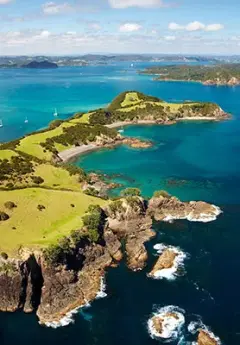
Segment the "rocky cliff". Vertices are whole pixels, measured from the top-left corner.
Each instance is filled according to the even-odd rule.
[[[36,312],[41,323],[59,322],[67,313],[76,308],[82,306],[96,298],[98,294],[105,271],[110,266],[114,266],[122,259],[124,250],[126,254],[128,267],[132,270],[144,269],[148,256],[144,243],[156,235],[152,228],[152,219],[160,220],[175,219],[185,219],[200,221],[215,219],[220,210],[214,206],[206,203],[198,202],[185,203],[173,197],[157,195],[148,202],[139,196],[126,197],[112,202],[103,210],[104,216],[103,228],[96,243],[86,239],[82,239],[72,248],[71,255],[67,256],[63,262],[50,265],[46,260],[43,253],[23,250],[19,254],[19,260],[5,259],[0,259],[0,311],[10,311],[23,310],[27,312]],[[162,256],[154,269],[171,266],[175,256],[168,251]]]

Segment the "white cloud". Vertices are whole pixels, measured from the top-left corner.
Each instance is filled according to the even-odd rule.
[[[43,30],[39,35],[40,38],[48,38],[50,36],[50,32],[46,30]]]
[[[212,24],[208,25],[205,27],[205,31],[216,31],[224,29],[224,25],[220,24]]]
[[[4,5],[9,3],[13,0],[0,0],[0,5]]]
[[[48,2],[42,5],[42,9],[44,13],[45,14],[50,15],[54,15],[64,13],[67,11],[71,10],[71,6],[66,2],[61,4],[57,4],[54,2]]]
[[[170,24],[169,22],[168,29],[175,31],[184,29],[184,26],[182,26],[174,22],[171,22]]]
[[[195,31],[204,30],[205,26],[203,23],[197,21],[193,21],[195,22],[192,22],[186,25],[185,29],[188,31]]]
[[[177,31],[181,30],[192,31],[198,31],[202,30],[207,31],[216,31],[220,30],[224,28],[224,25],[220,24],[212,24],[206,25],[198,21],[195,21],[191,22],[186,25],[180,25],[174,22],[169,23],[168,28],[170,30]]]
[[[163,1],[161,0],[108,0],[109,3],[112,8],[121,9],[127,8],[130,7],[141,7],[145,8],[152,7],[159,7],[164,6]]]
[[[136,23],[126,23],[124,24],[119,27],[119,31],[122,32],[132,32],[139,31],[142,27],[142,26]]]
[[[164,40],[168,41],[172,41],[176,40],[176,36],[164,36]]]

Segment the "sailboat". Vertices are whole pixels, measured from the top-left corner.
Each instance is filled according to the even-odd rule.
[[[58,113],[56,108],[55,107],[55,111],[53,115],[56,117],[57,115],[58,117]]]
[[[0,118],[0,128],[4,127],[3,126],[3,122]]]
[[[28,123],[28,118],[26,116],[24,123]]]

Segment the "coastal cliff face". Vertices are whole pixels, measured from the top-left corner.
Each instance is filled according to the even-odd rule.
[[[211,335],[207,332],[203,330],[200,330],[198,337],[197,344],[200,345],[217,345],[218,343],[215,339],[211,337]]]
[[[185,203],[173,197],[165,197],[161,196],[153,197],[149,202],[138,196],[132,196],[113,201],[103,210],[105,217],[105,223],[97,244],[85,239],[76,244],[72,253],[63,264],[50,265],[45,259],[44,254],[40,252],[22,251],[18,260],[8,259],[0,259],[0,310],[13,312],[20,309],[26,312],[36,312],[41,324],[57,323],[71,311],[84,305],[97,297],[104,277],[105,270],[111,266],[115,266],[122,258],[125,250],[128,268],[135,271],[144,268],[148,257],[147,251],[144,244],[155,236],[155,232],[151,229],[153,217],[157,220],[176,219],[203,220],[215,218],[217,207],[201,202],[195,202]],[[174,253],[168,250],[163,253],[154,267],[153,272],[162,268],[171,267],[175,257]],[[198,344],[205,345],[205,343]]]

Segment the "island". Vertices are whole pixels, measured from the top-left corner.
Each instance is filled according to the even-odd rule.
[[[32,61],[29,63],[22,65],[21,67],[25,68],[38,69],[54,69],[58,68],[58,65],[55,63],[45,60],[43,61]]]
[[[135,271],[143,269],[148,259],[148,255],[145,243],[157,234],[151,229],[153,221],[171,221],[184,218],[189,221],[209,222],[215,220],[221,213],[220,207],[200,201],[183,202],[164,191],[156,191],[150,200],[146,199],[138,188],[126,188],[116,200],[112,200],[106,191],[113,186],[96,174],[88,174],[68,161],[77,155],[90,150],[119,145],[128,145],[135,150],[145,150],[154,144],[134,138],[126,138],[116,129],[120,126],[138,123],[168,125],[180,120],[203,120],[220,121],[230,117],[216,104],[195,102],[178,104],[165,102],[157,98],[134,91],[128,91],[119,95],[104,109],[99,109],[84,113],[77,113],[65,121],[57,119],[51,123],[48,128],[0,145],[0,311],[20,311],[36,313],[41,324],[55,327],[66,324],[72,313],[96,298],[103,289],[105,272],[108,267],[115,267],[124,256],[130,270]],[[160,265],[156,270],[164,268],[162,259]],[[173,266],[171,261],[166,267]]]
[[[155,80],[160,81],[179,81],[198,82],[204,85],[222,85],[233,86],[240,85],[240,63],[225,63],[227,64],[207,65],[180,65],[160,66],[156,66],[148,68],[140,72],[140,74],[153,75],[155,76]]]

